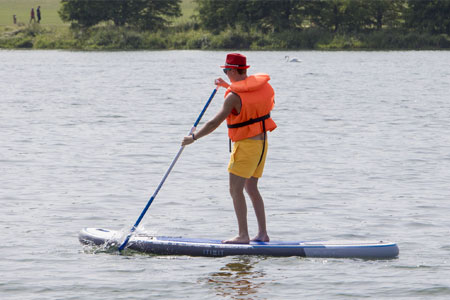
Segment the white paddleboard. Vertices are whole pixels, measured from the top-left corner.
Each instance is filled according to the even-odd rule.
[[[202,256],[214,256],[218,257],[234,255],[290,256],[311,257],[346,258],[383,259],[389,259],[397,257],[399,253],[399,249],[396,243],[383,241],[297,241],[283,242],[279,241],[263,242],[252,242],[249,244],[224,244],[219,240],[172,237],[154,236],[141,233],[135,233],[131,238],[126,248],[141,252],[159,255],[179,255]],[[120,232],[112,230],[97,228],[84,228],[79,235],[79,239],[82,244],[95,245],[99,246],[106,245],[118,246],[122,243],[123,236]]]

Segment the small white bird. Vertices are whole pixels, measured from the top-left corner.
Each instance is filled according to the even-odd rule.
[[[295,57],[290,59],[289,56],[285,56],[286,63],[287,62],[297,62],[299,63],[303,61]]]

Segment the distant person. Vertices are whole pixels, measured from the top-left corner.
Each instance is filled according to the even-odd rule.
[[[17,19],[15,13],[13,16],[13,23],[16,24],[17,24]]]
[[[30,18],[30,24],[32,21],[36,22],[34,8],[31,9]]]
[[[41,19],[41,15],[40,6],[38,6],[36,11],[37,15],[37,22],[40,23]]]

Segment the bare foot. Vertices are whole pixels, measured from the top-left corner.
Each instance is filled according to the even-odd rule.
[[[240,237],[238,236],[232,239],[222,241],[223,244],[249,244],[250,241],[248,237]]]
[[[254,237],[251,241],[258,242],[269,242],[270,240],[269,236],[266,234],[264,235],[258,235]]]

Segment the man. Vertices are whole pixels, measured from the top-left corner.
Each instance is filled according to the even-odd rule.
[[[40,6],[38,6],[36,11],[37,13],[37,23],[40,23],[41,19],[41,15]]]
[[[215,80],[217,85],[227,88],[224,104],[215,117],[208,122],[194,134],[184,137],[182,145],[188,145],[212,132],[226,119],[230,141],[234,142],[233,150],[228,167],[230,192],[238,222],[239,232],[235,238],[223,241],[223,243],[233,243],[246,244],[250,242],[247,223],[247,208],[244,193],[244,187],[252,201],[258,224],[258,233],[251,241],[269,242],[269,237],[267,233],[264,203],[258,189],[258,179],[262,176],[268,147],[266,132],[276,129],[276,123],[270,118],[270,112],[274,105],[274,91],[268,82],[271,78],[266,74],[259,74],[247,76],[247,71],[249,67],[246,62],[246,57],[236,53],[227,54],[226,63],[222,68],[231,82],[231,86],[221,78]]]

